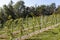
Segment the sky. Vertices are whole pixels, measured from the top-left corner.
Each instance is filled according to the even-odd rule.
[[[24,1],[26,6],[33,6],[38,5],[36,6],[45,4],[46,5],[50,5],[52,3],[56,3],[57,6],[60,5],[60,0],[22,0]],[[5,3],[7,5],[10,1],[10,0],[0,0],[0,7],[2,7]],[[20,0],[11,0],[14,2],[15,3]]]

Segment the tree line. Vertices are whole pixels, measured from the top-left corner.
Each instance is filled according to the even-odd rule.
[[[3,5],[2,9],[0,6],[0,24],[2,24],[8,20],[13,19],[22,18],[20,17],[25,18],[27,17],[25,16],[31,17],[35,16],[35,17],[43,15],[44,16],[48,16],[54,14],[59,14],[60,12],[60,6],[56,7],[56,5],[57,4],[53,3],[50,5],[43,5],[37,6],[33,7],[35,6],[28,7],[24,5],[26,3],[23,1],[19,1],[14,4],[12,0],[11,0],[8,5]]]

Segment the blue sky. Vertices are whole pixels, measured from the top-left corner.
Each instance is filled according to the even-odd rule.
[[[39,5],[45,4],[48,5],[52,3],[56,3],[56,5],[60,5],[60,0],[22,0],[24,1],[26,6],[30,6]],[[1,5],[8,4],[10,0],[0,0],[0,4],[1,8],[3,6]],[[16,3],[16,2],[20,0],[14,0],[12,1]]]

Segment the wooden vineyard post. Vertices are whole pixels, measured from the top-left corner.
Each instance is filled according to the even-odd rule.
[[[33,33],[35,29],[34,28],[34,16],[33,19]]]
[[[57,23],[57,15],[55,16],[56,18],[56,25]]]
[[[42,27],[42,15],[40,19],[41,21],[41,25],[40,30]]]
[[[26,17],[26,24],[27,28],[29,27],[28,24],[29,26],[28,21],[28,14]],[[28,29],[27,34],[28,36],[29,30],[29,29]]]
[[[23,20],[22,18],[21,26],[20,30],[21,28],[21,37],[23,34],[23,28],[24,30],[23,24]]]

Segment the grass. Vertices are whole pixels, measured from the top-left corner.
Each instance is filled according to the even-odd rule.
[[[60,40],[60,24],[57,28],[50,30],[44,32],[37,35],[35,35],[32,37],[28,39],[25,40],[31,40],[29,39],[35,40],[33,39],[38,40],[36,39],[43,40]]]

